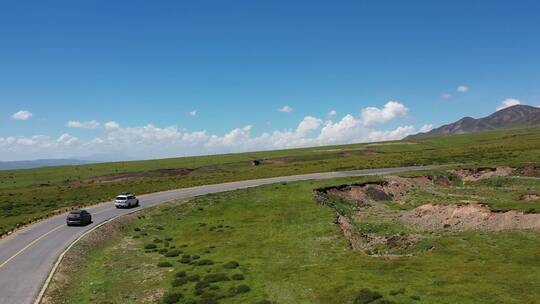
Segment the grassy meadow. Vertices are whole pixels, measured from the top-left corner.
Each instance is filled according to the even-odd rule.
[[[277,184],[198,197],[188,202],[174,202],[142,211],[111,239],[91,247],[83,242],[75,245],[75,252],[83,252],[81,265],[63,266],[69,270],[55,275],[52,289],[47,292],[47,303],[210,303],[403,303],[537,303],[540,296],[540,233],[534,230],[484,231],[438,231],[426,233],[425,241],[419,242],[414,249],[414,255],[394,258],[382,258],[352,250],[336,222],[336,210],[316,202],[314,189],[336,185],[375,181],[379,177],[367,177]],[[467,184],[473,195],[485,195],[485,203],[495,202],[497,198],[487,187],[494,178]],[[533,180],[518,189],[511,177],[495,183],[515,195],[522,189],[533,186],[537,191],[540,181]],[[419,203],[430,201],[416,189],[404,197],[408,204],[396,208],[410,209]],[[390,223],[383,228],[399,233],[407,229]],[[518,202],[509,201],[505,207],[509,209],[522,209]],[[73,267],[81,267],[79,272],[68,271]],[[375,224],[385,223],[380,219],[373,219]],[[357,229],[365,228],[359,220]],[[528,202],[537,207],[539,202]]]
[[[433,164],[462,164],[466,166],[485,166],[501,164],[521,166],[539,162],[540,156],[540,129],[520,129],[444,137],[439,137],[380,143],[344,145],[274,151],[140,161],[106,163],[86,165],[17,170],[0,171],[0,235],[27,223],[61,211],[66,208],[97,203],[111,199],[120,192],[129,191],[139,194],[184,187],[248,179],[328,171]],[[252,166],[252,160],[264,160],[260,166]],[[170,175],[173,170],[186,170],[182,174]]]

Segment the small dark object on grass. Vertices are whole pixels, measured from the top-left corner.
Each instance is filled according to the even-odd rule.
[[[170,262],[164,261],[165,262],[160,262],[156,265],[159,267],[172,267],[172,264]]]
[[[270,304],[274,303],[268,300],[264,299],[260,301],[255,304]]]
[[[396,302],[389,300],[385,299],[381,299],[381,300],[376,303],[379,304],[396,304]]]
[[[169,241],[169,242],[173,240],[173,238],[169,237],[165,238],[165,241]]]
[[[200,276],[197,274],[189,276],[187,278],[189,281],[196,282],[200,280]]]
[[[164,230],[164,227],[162,226],[156,226],[155,228],[158,230]]]
[[[185,254],[181,257],[186,258],[190,258],[192,257],[188,254]]]
[[[144,249],[155,249],[157,246],[154,244],[146,244],[144,247]]]
[[[179,256],[180,252],[179,250],[171,250],[165,253],[165,257],[175,257]]]
[[[184,271],[179,271],[181,272],[177,272],[175,276],[178,277],[186,277],[187,275],[188,274]]]
[[[135,230],[133,231],[140,231],[141,229],[137,227],[133,229]]]
[[[188,279],[184,277],[180,277],[182,278],[177,278],[172,281],[171,285],[174,287],[182,286],[183,285],[187,283],[188,283]]]
[[[162,248],[158,250],[158,253],[162,254],[166,254],[168,251],[168,249],[166,248]]]
[[[198,259],[201,257],[198,255],[193,255],[192,258],[194,260]]]
[[[196,263],[200,266],[207,265],[212,265],[215,263],[212,260],[204,259],[200,260]]]
[[[211,285],[207,282],[205,281],[201,281],[197,283],[196,284],[194,288],[197,289],[203,289],[208,287]]]
[[[244,280],[244,275],[242,274],[234,274],[230,277],[234,280]]]
[[[251,290],[249,286],[245,285],[240,285],[236,287],[231,287],[230,290],[231,295],[234,295],[242,293],[246,293],[250,291]]]
[[[155,243],[159,243],[163,242],[161,239],[157,238],[152,241]]]
[[[224,268],[230,269],[234,269],[238,267],[239,265],[239,263],[235,261],[230,261],[223,265]]]
[[[136,235],[132,237],[135,239],[141,238],[139,237],[141,236]]]
[[[404,294],[405,293],[405,289],[403,288],[401,288],[397,290],[392,290],[388,293],[393,296],[400,294]]]
[[[178,302],[183,296],[181,293],[168,293],[163,296],[163,302],[166,304],[173,304]]]
[[[214,290],[218,290],[221,288],[219,286],[215,285],[211,285],[209,288],[209,289]]]
[[[414,295],[410,297],[412,299],[417,301],[420,300],[420,297],[416,295]]]
[[[353,304],[365,304],[374,302],[374,301],[382,298],[381,294],[375,291],[371,291],[370,289],[365,288],[360,290],[360,291],[354,300]]]
[[[191,259],[187,258],[184,258],[180,259],[180,262],[184,264],[189,264],[191,261]]]
[[[204,277],[204,281],[211,282],[211,283],[225,281],[230,281],[230,280],[226,274],[222,273],[216,273],[214,274],[209,274]]]

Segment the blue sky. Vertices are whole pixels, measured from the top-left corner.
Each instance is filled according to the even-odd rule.
[[[89,157],[102,154],[109,158],[148,158],[391,139],[467,116],[479,117],[491,113],[505,100],[540,106],[540,42],[538,38],[540,1],[328,1],[12,1],[0,4],[0,160],[57,157]],[[115,149],[114,143],[145,146],[130,152]],[[371,112],[379,122],[366,123],[366,114]],[[385,107],[391,100],[404,107]],[[33,115],[15,115],[18,111],[27,111]],[[285,106],[292,108],[289,112],[277,111]],[[114,128],[105,126],[105,122],[115,122]],[[467,90],[457,91],[458,86],[466,86]],[[307,130],[298,133],[301,123]],[[337,115],[327,116],[333,109]]]

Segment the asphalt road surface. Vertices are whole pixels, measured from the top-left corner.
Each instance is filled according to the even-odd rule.
[[[66,214],[55,216],[31,225],[12,234],[0,240],[0,304],[25,304],[34,302],[47,277],[61,253],[73,242],[86,231],[103,222],[122,215],[134,209],[116,209],[112,203],[108,202],[85,208],[92,214],[93,223],[84,227],[67,227],[65,223],[66,219]],[[194,187],[166,191],[138,196],[141,205],[137,209],[148,207],[177,199],[187,198],[207,194],[282,182],[357,176],[378,175],[439,168],[439,166],[414,166],[408,167],[386,168],[320,173],[260,179]]]

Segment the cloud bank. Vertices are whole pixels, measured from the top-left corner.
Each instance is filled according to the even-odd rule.
[[[358,115],[348,114],[337,120],[306,116],[298,122],[295,128],[254,134],[251,124],[235,128],[222,135],[210,134],[206,130],[192,131],[179,130],[177,126],[159,127],[152,124],[132,127],[123,127],[116,122],[110,121],[102,124],[94,120],[84,122],[70,121],[66,125],[73,128],[92,129],[99,128],[100,135],[92,139],[82,140],[68,133],[62,134],[56,138],[41,135],[29,137],[0,137],[0,157],[7,159],[26,159],[60,157],[84,157],[97,154],[119,155],[138,159],[167,157],[262,150],[366,142],[400,139],[415,132],[429,130],[432,125],[425,125],[418,129],[410,125],[404,125],[386,130],[376,129],[375,127],[406,116],[408,112],[407,107],[396,101],[389,101],[382,108],[370,107],[362,109]],[[331,118],[336,114],[326,116]]]

